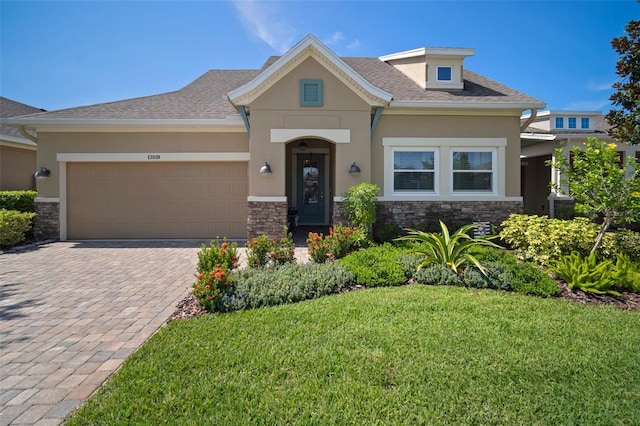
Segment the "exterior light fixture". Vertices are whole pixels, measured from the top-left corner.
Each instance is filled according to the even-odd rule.
[[[48,168],[44,167],[41,167],[41,169],[37,171],[36,171],[34,175],[36,179],[45,179],[50,177],[51,172]]]
[[[300,151],[304,151],[306,150],[308,146],[307,146],[306,142],[303,141],[299,143],[298,148]]]
[[[353,176],[360,174],[361,170],[358,165],[354,162],[353,163],[349,169],[349,174],[351,174]]]
[[[264,165],[265,166],[262,166],[260,170],[260,174],[265,175],[271,175],[272,173],[272,171],[268,163],[266,161]]]

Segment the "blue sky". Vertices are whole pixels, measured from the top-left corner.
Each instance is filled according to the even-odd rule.
[[[426,46],[475,48],[476,55],[465,61],[465,67],[544,101],[549,109],[609,110],[617,56],[609,44],[612,38],[623,35],[624,26],[630,20],[640,18],[640,5],[634,0],[614,1],[337,1],[0,1],[0,95],[33,106],[50,110],[150,95],[179,89],[210,69],[258,69],[269,56],[281,54],[307,34],[313,34],[340,56],[378,56]]]

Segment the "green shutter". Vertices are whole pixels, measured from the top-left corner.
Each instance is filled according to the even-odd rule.
[[[305,79],[300,81],[300,106],[323,106],[323,81],[319,79]]]

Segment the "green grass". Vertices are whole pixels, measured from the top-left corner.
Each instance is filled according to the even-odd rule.
[[[640,424],[640,312],[629,312],[495,291],[413,285],[353,292],[295,304],[171,322],[128,359],[122,369],[71,419],[70,424],[196,424],[229,425],[270,424],[306,425],[345,424],[483,424],[569,425],[582,424]]]

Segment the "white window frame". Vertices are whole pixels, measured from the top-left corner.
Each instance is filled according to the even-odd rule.
[[[439,157],[439,150],[437,147],[427,146],[423,147],[409,146],[396,146],[391,149],[390,162],[391,160],[391,194],[394,195],[406,196],[417,195],[438,195],[439,181],[439,166],[440,162]],[[423,190],[409,191],[411,190],[399,191],[395,191],[395,175],[396,171],[394,162],[395,152],[430,152],[434,154],[434,164],[432,172],[433,173],[434,185],[433,190]],[[416,170],[413,172],[430,172],[424,168],[423,170]]]
[[[487,147],[457,146],[450,149],[449,169],[450,173],[450,193],[457,195],[477,195],[481,194],[492,195],[496,195],[498,186],[498,161],[499,161],[497,148]],[[454,160],[454,152],[488,152],[492,154],[491,163],[491,170],[472,170],[466,171],[458,170],[454,170],[453,166]],[[454,189],[454,174],[457,173],[487,173],[491,172],[491,184],[492,188],[490,191],[484,190],[458,190]]]

